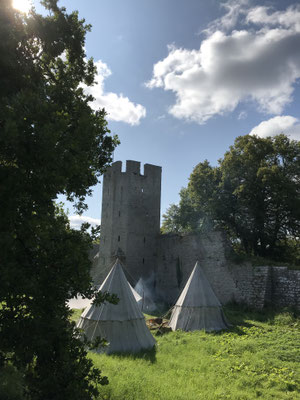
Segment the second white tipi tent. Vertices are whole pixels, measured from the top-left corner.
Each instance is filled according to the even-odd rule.
[[[139,305],[141,310],[149,314],[157,309],[157,307],[153,300],[152,301],[151,291],[145,281],[141,278],[140,278],[134,288],[134,294],[137,301]],[[137,294],[140,298],[139,300],[136,296]]]
[[[221,304],[213,291],[213,290],[202,269],[197,261],[195,266],[186,284],[173,309],[169,325],[174,330],[180,329],[186,331],[202,330],[209,331],[215,331],[225,329],[228,327],[223,313]]]
[[[146,325],[145,320],[123,271],[120,262],[117,260],[99,290],[116,294],[120,300],[117,305],[106,302],[98,306],[92,304],[83,312],[77,325],[78,328],[83,329],[85,334],[89,340],[93,340],[98,337],[104,338],[109,342],[108,346],[99,350],[107,353],[120,352],[137,352],[144,349],[150,349],[155,345],[155,341]]]

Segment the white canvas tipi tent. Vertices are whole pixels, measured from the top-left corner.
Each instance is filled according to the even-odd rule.
[[[140,294],[131,286],[129,282],[128,283],[129,285],[131,290],[138,305],[140,310],[142,310],[142,301],[143,299],[141,295],[140,297]]]
[[[93,301],[93,299],[82,298],[82,296],[78,296],[73,298],[68,301],[68,305],[70,309],[82,309],[88,307],[86,306],[90,306]],[[137,302],[140,309],[142,310],[142,306],[143,302],[142,303],[143,298],[135,291],[133,287],[129,284],[135,299]]]
[[[157,307],[153,300],[152,301],[151,291],[145,281],[141,278],[140,278],[135,286],[134,291],[140,298],[140,300],[136,299],[139,305],[141,310],[147,313],[151,313],[157,309]]]
[[[89,340],[93,340],[97,337],[105,338],[109,342],[108,346],[100,350],[108,353],[119,352],[137,352],[143,349],[150,349],[155,345],[155,341],[146,325],[145,320],[123,271],[120,262],[117,260],[99,290],[116,294],[120,300],[117,305],[106,302],[98,306],[92,304],[83,312],[76,327],[83,329],[85,334]]]
[[[228,327],[222,310],[222,307],[212,288],[199,264],[198,260],[186,284],[173,309],[169,325],[174,330],[180,329],[186,331],[200,330],[211,331],[215,331],[225,329]]]

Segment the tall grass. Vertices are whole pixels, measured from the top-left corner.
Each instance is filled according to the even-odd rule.
[[[223,399],[242,400],[260,398],[264,400],[273,399],[283,400],[288,399],[292,400],[300,399],[300,322],[291,311],[277,314],[273,312],[259,313],[230,307],[226,310],[228,319],[234,324],[229,330],[218,333],[186,332],[177,331],[156,337],[157,343],[156,350],[135,355],[101,355],[90,353],[92,360],[110,380],[109,386],[101,388],[102,398],[108,400],[219,400]]]
[[[226,308],[226,314],[232,325],[229,330],[218,333],[206,333],[201,331],[188,333],[179,331],[156,337],[157,345],[154,350],[134,355],[101,355],[88,353],[95,365],[101,369],[103,374],[109,376],[110,384],[101,388],[101,399],[110,400],[218,400],[226,399],[239,400],[261,399],[266,400],[300,400],[300,320],[290,311],[277,313],[273,311],[256,312],[231,306]],[[22,400],[22,374],[10,366],[0,370],[0,400]],[[83,310],[75,310],[71,318],[76,321]]]

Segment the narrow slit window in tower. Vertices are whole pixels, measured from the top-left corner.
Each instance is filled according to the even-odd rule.
[[[120,242],[120,236],[118,236],[118,242]]]
[[[143,242],[144,240],[144,244],[146,242],[146,238],[144,236]]]
[[[145,262],[144,257],[143,259],[143,265]]]
[[[119,218],[120,217],[120,213],[121,215],[120,210],[118,214],[119,214]]]

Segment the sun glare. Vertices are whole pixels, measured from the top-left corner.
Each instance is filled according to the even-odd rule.
[[[32,1],[30,0],[13,0],[13,7],[21,12],[25,13],[27,14],[30,10],[32,6]]]

